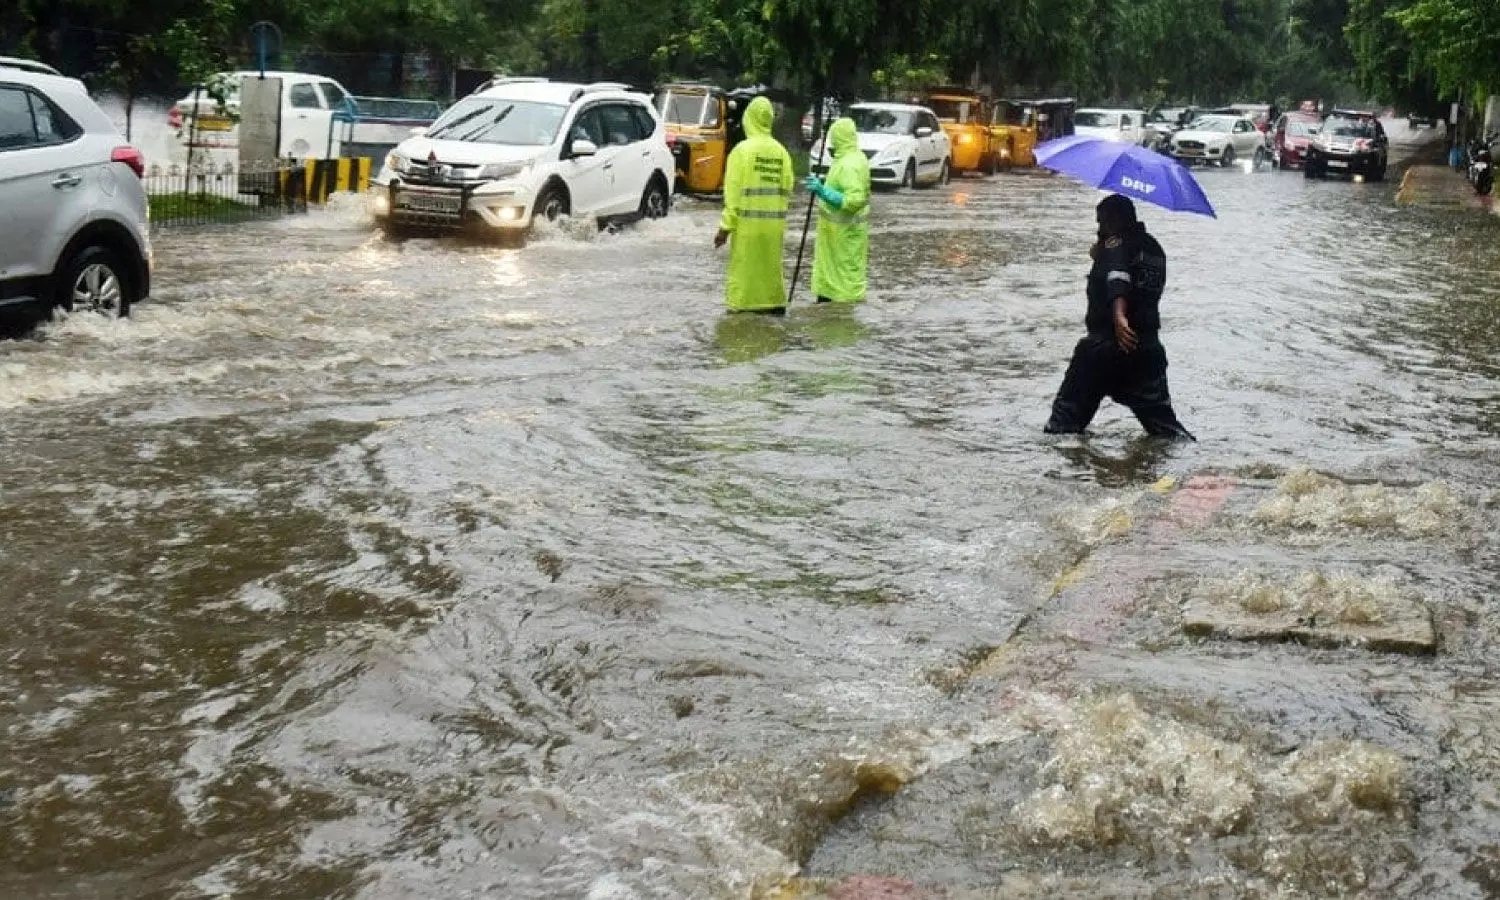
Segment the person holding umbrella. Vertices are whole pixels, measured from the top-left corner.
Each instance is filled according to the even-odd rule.
[[[1215,217],[1214,209],[1189,171],[1178,162],[1139,146],[1077,135],[1049,141],[1036,149],[1038,164],[1112,193],[1097,205],[1099,238],[1090,254],[1095,258],[1088,282],[1087,336],[1078,343],[1044,431],[1056,434],[1076,434],[1085,431],[1105,396],[1131,408],[1149,434],[1160,437],[1196,440],[1176,418],[1168,391],[1166,353],[1158,338],[1160,323],[1158,307],[1166,281],[1166,253],[1138,220],[1133,199],[1174,210]]]
[[[809,174],[805,183],[807,190],[818,197],[818,225],[812,279],[814,295],[819,303],[835,302],[850,303],[862,301],[866,295],[869,229],[870,169],[868,159],[859,148],[855,123],[850,118],[840,118],[828,129],[826,143],[834,159],[825,181]]]
[[[1158,306],[1166,282],[1166,254],[1137,218],[1133,202],[1127,197],[1114,193],[1097,204],[1098,239],[1091,252],[1094,259],[1087,285],[1086,337],[1078,342],[1044,431],[1053,434],[1082,434],[1106,396],[1130,408],[1150,436],[1195,440],[1178,420],[1170,402],[1165,351],[1157,337],[1160,326]]]

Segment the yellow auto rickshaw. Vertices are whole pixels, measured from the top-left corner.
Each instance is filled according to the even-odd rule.
[[[996,156],[1001,166],[1018,167],[1035,167],[1034,147],[1039,143],[1073,133],[1073,114],[1077,104],[1072,99],[1046,99],[1042,100],[1001,100],[994,103],[991,119],[991,134]]]
[[[950,140],[952,162],[951,171],[955,174],[978,171],[993,174],[1000,162],[993,151],[989,104],[983,96],[964,88],[942,87],[929,90],[922,102],[937,116]]]
[[[744,137],[742,118],[749,101],[764,92],[756,89],[738,89],[729,93],[713,85],[680,83],[663,86],[655,95],[655,105],[663,120],[676,162],[675,190],[682,193],[711,195],[722,192],[727,161],[730,152]]]

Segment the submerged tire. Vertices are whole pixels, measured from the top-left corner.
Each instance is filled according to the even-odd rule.
[[[660,179],[654,177],[648,184],[643,194],[640,210],[640,218],[645,219],[658,219],[665,218],[670,212],[670,197]]]
[[[62,270],[56,284],[55,305],[69,311],[93,312],[111,318],[127,317],[134,302],[134,287],[127,270],[115,252],[103,246],[94,245],[83,248],[77,252]]]
[[[907,189],[913,189],[916,185],[916,164],[914,159],[908,161],[903,178],[900,186]]]
[[[549,222],[553,222],[570,214],[570,202],[566,191],[554,184],[545,187],[536,201],[533,214],[533,219],[542,219]]]
[[[1220,161],[1220,166],[1224,168],[1229,168],[1234,164],[1236,157],[1235,151],[1232,145],[1226,147]]]

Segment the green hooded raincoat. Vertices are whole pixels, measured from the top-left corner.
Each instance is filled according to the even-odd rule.
[[[819,217],[813,271],[813,291],[816,296],[837,302],[855,302],[863,300],[866,294],[869,226],[870,172],[868,159],[858,147],[855,123],[846,117],[835,121],[829,129],[827,144],[834,158],[825,181],[826,186],[843,194],[843,206],[837,210],[824,201],[818,201]]]
[[[732,235],[727,280],[727,306],[733,310],[757,310],[783,308],[787,304],[782,262],[782,254],[788,204],[794,181],[793,163],[784,147],[771,136],[774,114],[771,102],[758,96],[747,106],[743,120],[746,138],[732,150],[727,163],[721,228]]]

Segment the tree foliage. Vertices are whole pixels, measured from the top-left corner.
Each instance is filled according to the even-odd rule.
[[[1447,87],[1482,81],[1500,49],[1500,29],[1483,27],[1500,13],[1500,0],[504,0],[151,0],[16,0],[19,16],[0,24],[0,48],[67,64],[58,35],[84,29],[95,42],[85,73],[111,82],[179,86],[216,67],[248,60],[247,27],[258,18],[277,22],[290,45],[389,59],[398,86],[402,58],[420,51],[448,62],[508,72],[647,83],[668,78],[698,78],[730,83],[763,83],[809,97],[820,92],[841,96],[909,90],[937,80],[990,85],[997,93],[1068,92],[1086,100],[1226,102],[1241,99],[1324,97],[1348,93],[1350,82],[1391,98],[1436,81]]]

